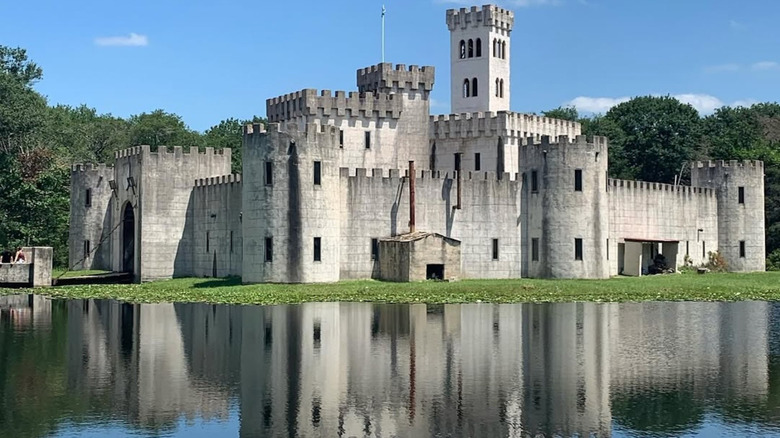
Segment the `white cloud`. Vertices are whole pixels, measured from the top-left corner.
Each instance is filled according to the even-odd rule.
[[[752,69],[757,71],[776,70],[780,69],[780,63],[772,61],[764,61],[755,63],[751,67]]]
[[[94,40],[95,44],[99,46],[148,46],[148,36],[134,33],[131,33],[127,36],[121,36],[99,37]]]
[[[616,98],[606,97],[593,97],[581,96],[562,104],[565,106],[574,106],[580,113],[600,114],[606,113],[612,107],[629,100],[629,97],[620,97]],[[683,103],[689,104],[701,114],[705,115],[713,113],[716,109],[726,105],[722,100],[714,96],[706,94],[685,93],[671,96]],[[739,106],[750,106],[757,102],[752,99],[744,99],[733,102],[730,106],[734,107]]]
[[[578,111],[586,113],[592,113],[596,114],[600,113],[604,113],[614,106],[627,101],[631,99],[628,97],[613,98],[605,97],[589,97],[581,96],[563,104],[565,106],[574,106]]]

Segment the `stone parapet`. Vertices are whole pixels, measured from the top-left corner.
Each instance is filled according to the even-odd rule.
[[[357,85],[360,92],[382,92],[386,93],[395,92],[430,92],[433,88],[435,80],[435,68],[431,66],[426,66],[420,67],[416,65],[412,65],[407,69],[404,64],[399,64],[394,67],[391,63],[382,63],[357,70]]]
[[[269,122],[278,122],[290,120],[306,116],[341,117],[364,119],[382,118],[399,119],[403,108],[403,98],[399,95],[384,93],[364,92],[366,93],[338,91],[334,94],[329,90],[304,89],[300,91],[266,100],[266,112]]]
[[[581,134],[581,123],[527,114],[501,111],[497,113],[489,112],[483,112],[430,116],[430,137],[436,139],[461,138],[469,138],[495,135],[508,138],[523,139],[529,136],[534,136],[538,140],[544,135],[555,137],[563,135],[573,137]]]
[[[463,28],[485,26],[494,27],[511,33],[514,22],[514,13],[510,10],[501,8],[495,5],[485,5],[480,8],[474,5],[470,9],[464,8],[447,10],[446,17],[447,26],[451,32],[458,28]]]

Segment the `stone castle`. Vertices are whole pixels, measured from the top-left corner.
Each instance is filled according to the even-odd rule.
[[[324,282],[371,278],[405,281],[429,278],[605,278],[617,274],[642,275],[661,253],[671,266],[706,263],[710,252],[719,251],[732,271],[765,270],[764,173],[761,161],[700,162],[691,164],[691,186],[608,179],[608,139],[585,139],[578,123],[510,111],[510,51],[514,14],[508,10],[491,5],[446,11],[451,40],[451,115],[430,116],[430,93],[434,84],[434,68],[383,64],[357,70],[357,92],[306,89],[266,100],[268,126],[253,124],[244,129],[242,175],[230,175],[231,151],[169,149],[140,146],[117,152],[115,165],[74,165],[71,186],[70,262],[74,268],[132,272],[138,282],[185,276],[241,276],[244,282]]]

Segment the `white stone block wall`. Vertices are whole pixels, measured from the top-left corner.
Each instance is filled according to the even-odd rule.
[[[243,247],[242,240],[242,187],[240,175],[225,175],[218,177],[198,179],[192,195],[193,209],[192,253],[193,267],[193,275],[197,277],[241,276]]]
[[[111,242],[110,235],[112,227],[113,199],[113,193],[108,182],[114,179],[114,168],[103,164],[97,165],[88,164],[86,165],[73,165],[71,174],[70,197],[69,247],[69,268],[73,270],[93,269],[102,270],[111,270]],[[85,254],[85,243],[88,239],[91,253]],[[87,193],[89,189],[90,201],[87,206]]]

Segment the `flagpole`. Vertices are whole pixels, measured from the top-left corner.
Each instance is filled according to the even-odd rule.
[[[385,14],[386,10],[384,4],[382,7],[382,33],[381,37],[382,41],[381,40],[382,52],[382,63],[386,62],[385,61]]]

